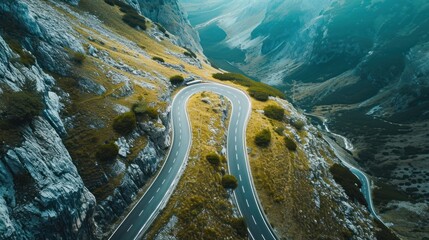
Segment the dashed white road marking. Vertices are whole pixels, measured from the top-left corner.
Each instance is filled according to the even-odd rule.
[[[237,136],[235,136],[234,140],[235,138],[235,142],[237,142]]]
[[[151,196],[153,197],[149,200],[148,204],[149,203],[154,199],[154,196]]]
[[[241,182],[242,180],[241,174],[240,173],[239,178]]]
[[[235,134],[237,134],[238,130],[238,128],[235,129]]]
[[[256,221],[253,215],[252,214],[252,218],[255,224],[256,225],[257,225]]]
[[[267,240],[266,239],[262,233],[261,235],[263,239],[263,240]]]
[[[164,184],[166,180],[164,179],[162,182],[162,186]]]
[[[236,123],[237,127],[239,123],[239,120],[237,120]]]
[[[176,159],[175,157],[173,160],[173,163],[175,163]]]
[[[175,155],[177,157],[179,152],[177,151]]]
[[[169,173],[170,173],[172,169],[171,166],[168,172]]]
[[[140,217],[144,211],[143,209],[139,214]]]
[[[235,151],[237,151],[237,145],[235,145]]]
[[[178,146],[180,147],[181,146],[181,142],[179,142]]]
[[[130,224],[132,225],[128,228],[127,232],[131,231],[130,230],[133,226],[133,224]]]
[[[240,170],[239,164],[237,162],[237,169]]]
[[[242,185],[242,190],[244,194],[245,192],[244,187]]]
[[[159,187],[156,192],[158,193],[160,189]]]
[[[246,199],[247,208],[248,207],[250,207],[249,204],[248,200]]]

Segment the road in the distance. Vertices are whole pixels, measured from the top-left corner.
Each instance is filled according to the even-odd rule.
[[[253,182],[247,157],[246,140],[246,129],[251,110],[251,104],[249,99],[246,94],[239,90],[234,88],[219,84],[211,83],[202,83],[186,87],[181,90],[175,97],[172,104],[171,114],[173,129],[173,140],[170,152],[162,168],[153,182],[147,191],[123,221],[110,238],[113,240],[122,240],[135,239],[142,236],[148,228],[159,212],[165,205],[173,191],[186,164],[191,144],[192,137],[189,120],[187,115],[186,108],[187,100],[193,95],[199,92],[208,91],[223,95],[231,101],[232,109],[227,137],[227,151],[228,163],[230,174],[234,175],[238,180],[238,188],[233,192],[240,211],[247,223],[250,237],[254,239],[276,239],[271,228],[267,222],[261,208],[253,186]]]

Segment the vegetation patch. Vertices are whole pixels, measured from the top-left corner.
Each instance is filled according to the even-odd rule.
[[[156,61],[163,63],[166,61],[164,59],[160,57],[155,56],[152,58],[155,62]]]
[[[118,146],[115,143],[112,142],[99,146],[97,150],[95,155],[97,160],[103,162],[113,162],[116,158],[118,154],[119,150]]]
[[[299,131],[300,131],[304,128],[305,124],[305,122],[301,120],[298,120],[294,119],[296,120],[291,120],[290,123],[293,127]]]
[[[206,155],[206,160],[212,164],[213,165],[218,166],[220,163],[220,156],[216,153],[213,152]]]
[[[184,80],[183,76],[177,75],[170,77],[170,82],[174,85],[179,85],[183,83],[184,81]]]
[[[132,112],[127,112],[115,118],[113,122],[113,129],[118,133],[122,135],[127,135],[131,133],[136,127],[136,125],[137,123],[135,114]]]
[[[197,58],[197,56],[193,51],[186,47],[184,47],[187,51],[186,50],[183,54],[188,57],[193,58]]]
[[[284,117],[284,113],[285,113],[284,109],[276,105],[269,105],[264,108],[264,115],[268,117],[269,118],[280,121],[282,121]]]
[[[362,185],[358,178],[347,168],[339,164],[335,164],[330,167],[330,171],[333,176],[335,181],[342,186],[345,191],[347,195],[351,200],[356,201],[363,205],[367,206],[367,203],[363,195],[360,190],[360,189]]]
[[[248,87],[248,91],[250,95],[254,98],[259,101],[268,101],[269,96],[278,97],[284,99],[285,97],[284,93],[277,89],[273,87],[263,83],[255,81],[241,74],[235,73],[213,73],[213,78],[223,81],[231,81],[235,83],[243,86]]]
[[[387,227],[381,222],[379,220],[375,220],[376,225],[379,229],[377,230],[375,235],[377,240],[400,240],[392,231],[392,230]]]
[[[146,30],[147,28],[146,23],[146,19],[137,12],[138,11],[126,3],[119,0],[105,0],[106,3],[112,6],[119,6],[121,12],[125,13],[125,14],[122,18],[123,21],[130,26],[134,28],[138,28],[142,30]]]
[[[255,140],[254,140],[256,145],[262,147],[268,147],[271,141],[271,133],[268,129],[264,129],[255,136]]]
[[[234,175],[224,175],[222,178],[222,186],[226,189],[236,189],[238,185],[238,182]]]
[[[137,116],[142,117],[146,116],[152,119],[158,119],[159,115],[158,109],[154,107],[150,107],[142,101],[137,102],[132,105],[132,110]]]
[[[24,89],[23,91],[15,92],[7,91],[1,95],[1,101],[3,108],[3,110],[1,114],[1,118],[15,124],[21,125],[30,122],[34,117],[39,115],[43,109],[43,105],[41,96],[34,90],[28,89]]]
[[[82,65],[84,62],[86,58],[85,54],[83,53],[78,52],[74,51],[72,53],[72,58],[73,62],[79,65]]]
[[[290,138],[286,136],[285,139],[285,143],[287,148],[291,151],[296,151],[297,149],[297,145],[294,140],[293,140]]]

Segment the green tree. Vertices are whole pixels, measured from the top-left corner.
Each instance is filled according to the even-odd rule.
[[[238,182],[236,178],[232,175],[224,175],[222,178],[222,186],[226,189],[236,189],[238,185]]]
[[[134,113],[132,112],[127,112],[115,118],[113,122],[113,129],[118,133],[123,135],[127,135],[131,133],[136,127],[137,122],[136,121],[136,117]]]
[[[254,140],[256,145],[261,147],[265,147],[269,146],[269,145],[271,141],[271,133],[268,129],[264,129],[255,136],[255,140]]]

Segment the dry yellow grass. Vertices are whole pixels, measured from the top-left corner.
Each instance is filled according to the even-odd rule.
[[[171,233],[180,239],[244,239],[236,234],[236,230],[229,224],[233,216],[232,206],[228,199],[227,191],[220,184],[221,177],[220,168],[227,168],[226,162],[222,162],[220,166],[216,167],[210,164],[205,158],[208,153],[215,152],[220,152],[222,143],[224,142],[224,131],[222,125],[227,127],[227,123],[222,123],[220,107],[221,101],[218,95],[210,93],[196,94],[190,99],[188,107],[190,118],[192,125],[193,142],[187,167],[177,187],[165,209],[155,222],[147,235],[147,239],[152,239],[167,222],[174,216],[178,217],[178,222]],[[211,105],[202,102],[201,97],[209,97],[212,103]],[[216,132],[209,131],[217,128]]]

